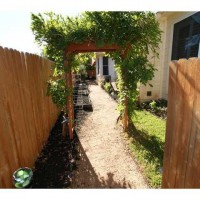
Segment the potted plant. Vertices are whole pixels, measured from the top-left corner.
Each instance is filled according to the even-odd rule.
[[[23,167],[25,168],[20,168],[13,173],[13,182],[15,187],[18,188],[25,188],[29,187],[30,184],[32,179],[33,173],[31,169],[27,167]]]
[[[87,65],[86,68],[87,73],[89,78],[95,77],[96,75],[96,68],[95,67],[91,65]]]

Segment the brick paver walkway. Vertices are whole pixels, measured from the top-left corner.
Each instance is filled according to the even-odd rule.
[[[87,114],[82,122],[79,123],[79,127],[77,128],[77,132],[80,142],[81,159],[78,164],[79,164],[79,168],[76,172],[74,181],[73,188],[149,188],[140,172],[138,167],[134,160],[130,155],[127,150],[124,142],[122,136],[122,129],[116,122],[117,118],[119,114],[117,110],[117,103],[102,89],[96,85],[89,85],[90,92],[90,96],[93,106],[93,112]]]

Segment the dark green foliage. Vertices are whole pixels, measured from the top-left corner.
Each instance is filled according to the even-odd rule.
[[[131,116],[135,106],[135,102],[137,95],[137,83],[139,82],[145,84],[153,78],[155,69],[148,59],[150,52],[152,56],[158,56],[156,52],[160,41],[161,31],[160,31],[158,22],[156,21],[155,14],[150,12],[86,12],[78,17],[73,18],[65,17],[51,13],[47,13],[43,15],[39,14],[38,15],[32,14],[32,22],[31,27],[35,36],[35,40],[44,48],[44,54],[51,60],[55,61],[57,70],[64,71],[63,66],[63,53],[70,43],[94,42],[98,47],[108,44],[115,44],[119,46],[120,50],[107,54],[115,60],[115,65],[118,76],[119,100],[119,109],[122,113],[124,109],[124,100],[125,96],[128,96],[129,102],[129,116]],[[126,51],[126,57],[122,60],[122,54]],[[76,56],[73,56],[72,60],[76,60]]]
[[[68,92],[66,88],[65,81],[62,79],[58,79],[53,81],[52,79],[48,81],[48,85],[47,92],[48,95],[51,95],[52,99],[53,102],[58,106],[62,108],[66,105],[66,100],[69,94],[69,90]]]
[[[154,110],[158,107],[156,107],[156,103],[157,102],[153,101],[149,104],[151,109]]]
[[[111,93],[111,88],[112,90],[111,84],[109,82],[105,82],[105,85],[104,83],[103,88],[107,91],[105,92]]]
[[[144,109],[161,118],[166,119],[167,117],[167,100],[163,99],[156,99],[158,100],[153,100],[145,102],[141,104],[140,108]]]

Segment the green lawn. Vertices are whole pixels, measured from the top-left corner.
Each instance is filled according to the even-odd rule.
[[[130,128],[129,132],[130,140],[130,147],[133,153],[141,167],[147,179],[150,186],[154,188],[158,188],[161,186],[162,176],[160,172],[160,167],[162,167],[163,163],[164,145],[165,137],[166,121],[159,118],[146,111],[141,110],[137,110],[133,116],[132,121],[135,127]]]

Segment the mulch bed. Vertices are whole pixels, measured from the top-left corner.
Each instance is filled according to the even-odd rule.
[[[78,152],[76,148],[78,139],[75,133],[74,138],[70,143],[69,135],[63,140],[62,131],[62,125],[61,123],[63,119],[63,113],[61,113],[58,118],[51,132],[47,142],[37,159],[34,166],[33,171],[33,177],[31,185],[31,188],[69,188],[72,181],[73,175],[73,171],[77,168],[74,160],[78,159]]]
[[[74,137],[72,141],[70,141],[68,133],[65,139],[62,135],[62,129],[63,111],[59,116],[55,124],[50,133],[49,137],[40,154],[37,158],[34,165],[33,170],[33,177],[29,188],[72,188],[76,187],[74,184],[75,177],[77,169],[78,162],[75,162],[81,159],[80,155],[82,155],[80,148],[80,143],[78,139],[77,135],[74,131]],[[92,105],[88,104],[88,106],[84,107],[84,111],[92,111]],[[88,95],[84,95],[84,100],[89,102],[89,98]],[[75,118],[77,117],[75,113]],[[75,112],[76,114],[76,109]]]

